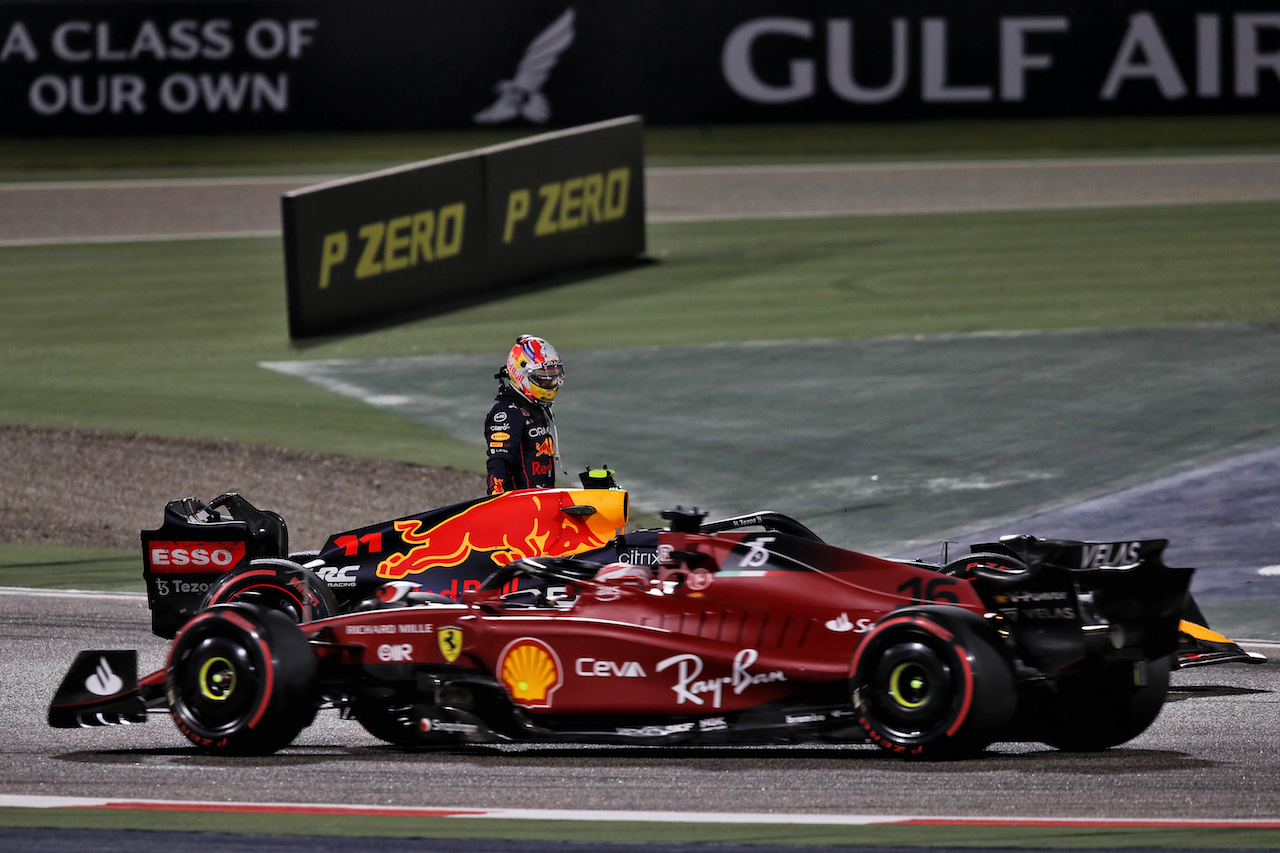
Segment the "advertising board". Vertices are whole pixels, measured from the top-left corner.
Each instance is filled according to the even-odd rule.
[[[959,4],[945,0],[653,0],[631,5],[602,0],[306,0],[113,0],[109,2],[0,2],[0,113],[4,134],[361,130],[578,125],[624,114],[642,114],[648,123],[920,120],[945,118],[1274,113],[1280,110],[1280,10],[1272,0],[982,0]]]
[[[611,260],[633,258],[644,252],[643,126],[638,117],[626,117],[296,190],[281,198],[290,332],[294,338],[337,332],[362,324],[443,309],[514,283]]]

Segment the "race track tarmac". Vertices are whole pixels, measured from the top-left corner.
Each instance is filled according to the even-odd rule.
[[[699,220],[987,210],[1006,210],[1280,200],[1280,156],[1252,156],[831,165],[648,169],[646,175],[647,219],[654,223]],[[323,176],[286,177],[9,183],[0,185],[0,244],[279,235],[281,194],[330,179]]]
[[[77,650],[87,648],[138,648],[140,673],[162,666],[166,643],[150,636],[147,605],[141,596],[40,594],[7,589],[0,598],[0,680],[7,733],[0,750],[0,793],[234,802],[322,803],[421,806],[960,816],[969,815],[1143,818],[1207,817],[1258,818],[1280,815],[1280,781],[1273,746],[1280,736],[1280,664],[1219,666],[1178,673],[1164,712],[1146,733],[1122,747],[1095,754],[1064,754],[1036,744],[1000,744],[976,760],[941,764],[905,762],[869,745],[714,748],[485,746],[409,753],[377,742],[357,725],[327,712],[290,747],[269,758],[207,757],[194,752],[164,715],[133,727],[57,730],[44,725],[47,703]]]

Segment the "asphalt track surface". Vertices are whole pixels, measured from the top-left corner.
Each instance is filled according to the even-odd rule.
[[[857,164],[650,169],[646,173],[646,203],[649,222],[984,210],[1002,210],[1280,200],[1280,156],[1253,156],[999,161],[898,164]],[[328,180],[334,176],[16,183],[0,184],[0,245],[131,239],[174,239],[190,237],[274,236],[280,233],[280,197],[284,192]]]
[[[1273,745],[1280,739],[1280,663],[1220,666],[1176,673],[1170,699],[1152,728],[1128,745],[1096,754],[1065,754],[1037,744],[1001,744],[977,760],[938,764],[905,762],[870,745],[715,748],[584,747],[471,747],[435,752],[409,752],[385,745],[328,711],[290,747],[273,757],[247,759],[203,756],[192,750],[165,715],[131,727],[55,730],[43,724],[48,701],[78,649],[137,648],[140,673],[162,667],[166,643],[149,634],[149,614],[143,596],[50,594],[9,589],[0,596],[0,704],[8,730],[0,751],[0,794],[285,803],[341,803],[388,806],[953,816],[1136,818],[1274,818],[1280,814],[1280,781]]]
[[[870,746],[718,749],[482,747],[427,753],[404,752],[378,743],[355,725],[324,714],[293,746],[268,759],[211,758],[196,754],[164,717],[130,728],[59,731],[44,726],[44,711],[61,674],[81,648],[139,648],[142,671],[161,665],[165,644],[149,635],[146,605],[140,597],[53,595],[6,590],[0,601],[0,706],[8,725],[0,756],[0,793],[232,801],[700,811],[1021,816],[1274,818],[1280,814],[1280,782],[1274,748],[1280,731],[1280,663],[1257,666],[1232,665],[1177,673],[1166,708],[1149,731],[1123,747],[1091,755],[1063,754],[1035,744],[999,744],[979,760],[944,765],[901,762]],[[1176,203],[1280,198],[1280,157],[1174,159],[1142,162],[946,164],[756,170],[721,169],[649,174],[649,197],[654,220],[777,215],[795,216],[947,210]],[[279,193],[311,181],[287,180],[156,182],[152,185],[8,185],[0,188],[0,244],[278,234]],[[123,835],[7,831],[1,835],[9,849],[134,849],[141,839]],[[204,838],[200,849],[319,849],[305,839]],[[503,842],[429,846],[417,841],[413,849],[513,850]],[[704,199],[692,213],[683,191],[702,181]],[[401,849],[396,842],[379,842],[379,850]],[[362,849],[342,840],[335,848]]]

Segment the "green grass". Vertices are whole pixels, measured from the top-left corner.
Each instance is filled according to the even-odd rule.
[[[1280,115],[1212,117],[1097,119],[1049,119],[1033,121],[966,120],[894,123],[648,127],[646,133],[647,160],[650,166],[869,160],[1189,154],[1275,153],[1280,150]],[[0,181],[160,175],[207,175],[352,173],[393,166],[526,137],[543,131],[539,127],[504,130],[470,130],[405,133],[302,133],[263,135],[73,138],[0,138]]]
[[[281,250],[278,239],[237,240],[0,249],[0,337],[5,364],[0,370],[0,422],[51,425],[239,441],[475,469],[474,450],[453,440],[357,403],[258,368],[258,360],[297,357],[287,338]]]
[[[478,470],[475,448],[380,411],[257,366],[267,360],[503,352],[517,333],[535,328],[571,358],[575,349],[733,341],[1187,324],[1280,322],[1280,202],[1152,208],[821,219],[650,226],[650,251],[659,262],[517,295],[432,318],[298,347],[287,341],[280,243],[273,239],[4,248],[0,258],[0,422],[64,426],[250,442]]]
[[[48,809],[0,808],[0,826],[75,829],[116,829],[344,837],[552,840],[584,844],[625,840],[634,843],[699,844],[844,845],[854,848],[907,847],[1086,849],[1276,849],[1280,833],[1270,829],[1078,827],[1035,828],[963,826],[852,826],[631,822],[492,820],[441,818],[275,815],[227,814],[175,811]]]
[[[31,587],[46,589],[106,591],[111,592],[146,592],[141,573],[141,558],[137,550],[0,543],[0,586]]]

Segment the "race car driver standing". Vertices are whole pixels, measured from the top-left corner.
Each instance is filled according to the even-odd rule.
[[[559,461],[558,438],[551,408],[564,376],[564,367],[556,350],[545,339],[521,334],[508,355],[505,366],[494,376],[501,381],[496,401],[485,419],[484,438],[487,448],[487,473],[488,493],[492,495],[516,489],[554,487],[555,465]]]

